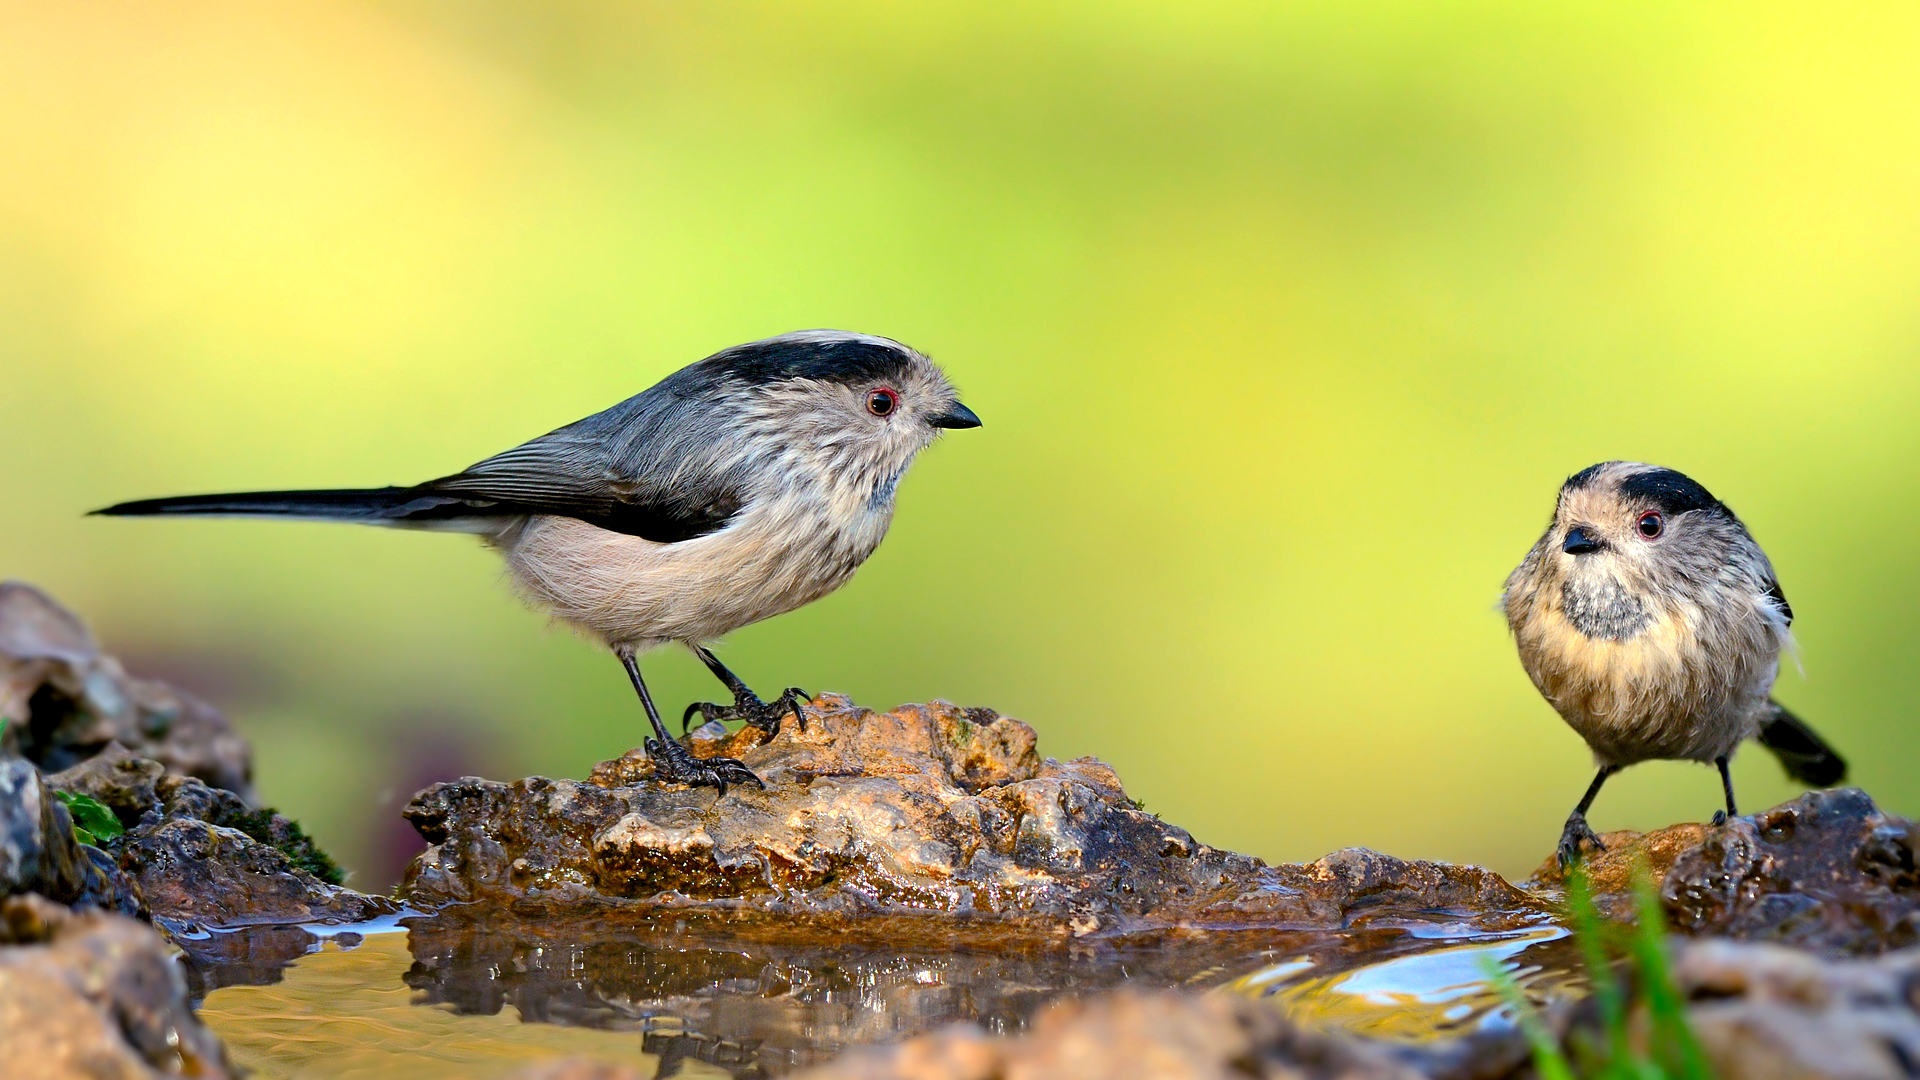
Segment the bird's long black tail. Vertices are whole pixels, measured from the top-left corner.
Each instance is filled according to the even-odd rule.
[[[91,512],[100,516],[185,516],[274,517],[352,521],[370,524],[425,526],[486,513],[490,506],[483,500],[471,500],[418,488],[389,487],[385,488],[256,492],[169,497],[125,502]]]
[[[1790,777],[1815,787],[1828,787],[1845,780],[1848,766],[1843,758],[1803,721],[1776,702],[1769,701],[1770,716],[1762,723],[1757,740],[1776,756]]]

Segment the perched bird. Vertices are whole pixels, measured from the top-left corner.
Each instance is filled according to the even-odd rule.
[[[813,329],[729,348],[676,372],[635,397],[445,477],[408,487],[262,492],[163,498],[121,503],[95,514],[292,517],[478,534],[503,554],[519,592],[532,604],[603,641],[621,661],[653,727],[644,745],[662,780],[718,787],[761,780],[735,758],[697,759],[668,735],[638,668],[639,654],[672,641],[686,644],[733,694],[733,704],[694,703],[681,718],[738,719],[772,732],[789,709],[803,725],[805,693],[793,687],[766,703],[716,658],[707,643],[737,628],[796,609],[840,587],[877,548],[892,521],[897,484],[912,461],[946,429],[974,428],[981,423],[929,358],[890,338]]]
[[[1589,744],[1599,772],[1564,826],[1557,855],[1564,866],[1578,860],[1583,842],[1603,847],[1584,817],[1608,776],[1629,765],[1654,758],[1712,762],[1721,775],[1728,817],[1737,814],[1728,761],[1741,740],[1756,737],[1778,757],[1790,776],[1813,786],[1829,786],[1844,778],[1846,766],[1840,756],[1800,720],[1770,698],[1781,650],[1790,645],[1791,609],[1766,556],[1731,509],[1696,482],[1672,469],[1631,462],[1605,462],[1573,474],[1561,488],[1551,525],[1507,580],[1502,602],[1524,667],[1541,694]]]

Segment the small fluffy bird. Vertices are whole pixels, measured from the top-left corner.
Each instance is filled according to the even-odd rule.
[[[1563,866],[1578,860],[1583,842],[1604,849],[1584,817],[1608,776],[1630,764],[1659,758],[1713,763],[1719,770],[1727,807],[1714,820],[1737,814],[1728,761],[1740,742],[1754,736],[1777,756],[1791,777],[1814,786],[1829,786],[1845,778],[1846,764],[1817,734],[1770,697],[1781,650],[1791,644],[1792,611],[1767,557],[1732,510],[1693,480],[1675,470],[1634,462],[1605,462],[1575,473],[1561,487],[1551,525],[1507,580],[1502,603],[1524,668],[1542,695],[1590,746],[1598,766],[1597,776],[1565,823],[1557,854]]]
[[[733,704],[694,703],[681,718],[739,719],[773,733],[788,710],[804,725],[804,691],[790,687],[770,703],[763,701],[716,657],[707,644],[735,629],[799,608],[842,586],[879,545],[892,521],[897,486],[908,465],[945,430],[978,427],[981,422],[928,357],[890,338],[813,329],[726,349],[676,372],[635,397],[445,477],[408,487],[264,492],[162,498],[116,504],[95,514],[288,517],[478,534],[502,553],[519,592],[533,605],[603,641],[621,661],[647,714],[654,735],[643,742],[661,780],[726,790],[729,783],[762,781],[735,758],[696,759],[668,734],[637,667],[640,653],[679,641],[693,651],[734,696]]]

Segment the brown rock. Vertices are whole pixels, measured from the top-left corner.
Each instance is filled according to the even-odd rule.
[[[91,759],[46,779],[54,787],[87,795],[111,809],[130,831],[106,843],[120,865],[137,883],[154,917],[217,928],[286,922],[357,921],[398,911],[393,901],[356,892],[318,877],[332,865],[291,822],[272,811],[251,809],[235,793],[210,786],[196,778],[167,772],[162,765],[111,743]]]
[[[1134,808],[1111,769],[1092,758],[1063,763],[1039,757],[1032,729],[1017,720],[937,702],[877,714],[835,695],[812,702],[806,732],[789,719],[771,740],[752,728],[722,739],[713,728],[688,741],[701,753],[739,756],[767,782],[766,790],[734,788],[726,794],[655,784],[645,758],[633,755],[597,766],[588,782],[534,778],[509,784],[469,778],[422,791],[404,812],[430,846],[409,868],[403,888],[413,904],[430,907],[475,901],[524,913],[571,908],[721,907],[793,914],[933,914],[1034,924],[1062,936],[1116,935],[1178,924],[1211,928],[1340,925],[1357,909],[1538,913],[1540,905],[1493,874],[1476,868],[1403,861],[1364,851],[1339,852],[1313,864],[1275,867],[1198,843],[1186,831]]]
[[[69,768],[116,742],[175,771],[252,800],[250,748],[216,709],[163,683],[128,676],[115,658],[102,653],[79,618],[29,584],[0,581],[0,717],[7,721],[0,737],[0,756],[22,756],[49,772]]]
[[[1915,850],[1920,838],[1913,822],[1882,813],[1863,791],[1851,788],[1812,792],[1759,815],[1735,819],[1708,833],[1700,845],[1680,854],[1664,878],[1660,891],[1675,929],[1690,935],[1717,935],[1798,945],[1833,953],[1872,954],[1920,943],[1920,872],[1916,871]]]
[[[1803,951],[1771,945],[1708,939],[1681,944],[1674,965],[1675,982],[1692,1001],[1688,1012],[1693,1028],[1721,1080],[1785,1080],[1789,1078],[1848,1080],[1906,1080],[1914,1075],[1920,1050],[1920,949],[1910,949],[1867,960],[1829,960]]]
[[[110,742],[89,760],[47,777],[49,784],[58,789],[88,796],[111,810],[126,825],[137,825],[147,813],[157,813],[163,809],[158,787],[169,775],[164,765],[155,760],[138,756],[117,742]]]
[[[182,1075],[224,1079],[235,1074],[218,1039],[195,1018],[188,1005],[184,983],[163,939],[149,927],[126,918],[99,912],[76,915],[35,896],[0,899],[0,924],[22,944],[0,945],[0,1059],[10,1080],[71,1080],[82,1077],[132,1080]]]
[[[1581,864],[1596,895],[1602,897],[1630,899],[1634,888],[1634,875],[1644,866],[1654,881],[1662,880],[1680,855],[1699,846],[1714,827],[1697,823],[1683,823],[1644,833],[1625,830],[1603,834],[1604,851],[1587,850]],[[1564,888],[1565,877],[1556,855],[1550,855],[1534,872],[1526,885],[1535,888]],[[1621,914],[1631,912],[1630,904]]]
[[[323,882],[294,866],[284,853],[239,831],[190,818],[173,818],[130,834],[121,850],[121,865],[138,880],[155,917],[218,928],[264,923],[360,921],[399,910],[394,902]]]
[[[1862,790],[1847,788],[1812,792],[1757,815],[1733,819],[1723,825],[1682,824],[1646,833],[1620,832],[1604,834],[1605,852],[1589,852],[1583,860],[1602,916],[1625,921],[1634,918],[1633,878],[1639,864],[1650,869],[1673,927],[1683,934],[1791,943],[1832,953],[1870,954],[1920,943],[1920,873],[1915,872],[1920,833],[1911,821],[1882,813]],[[1559,890],[1565,883],[1557,862],[1549,857],[1526,884],[1537,890]]]
[[[1271,1077],[1353,1080],[1412,1080],[1419,1075],[1378,1050],[1351,1039],[1300,1029],[1269,1005],[1231,995],[1178,993],[1146,994],[1125,990],[1089,999],[1060,1002],[1039,1014],[1030,1035],[1016,1038],[993,1037],[972,1026],[955,1026],[889,1046],[857,1049],[831,1064],[795,1075],[810,1080],[1183,1080]]]

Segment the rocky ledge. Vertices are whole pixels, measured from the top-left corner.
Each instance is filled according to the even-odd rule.
[[[695,732],[688,742],[697,756],[737,756],[767,781],[765,790],[735,787],[726,794],[652,782],[651,764],[637,753],[601,765],[584,781],[537,778],[505,783],[470,778],[425,789],[404,812],[430,846],[409,868],[402,891],[417,908],[476,905],[520,913],[707,908],[812,916],[940,916],[951,922],[1015,923],[1066,937],[1110,936],[1175,926],[1193,929],[1341,926],[1361,910],[1440,911],[1499,919],[1540,917],[1544,905],[1487,871],[1348,850],[1313,863],[1276,866],[1208,846],[1130,801],[1113,769],[1089,757],[1067,762],[1040,758],[1033,729],[1016,719],[936,702],[879,713],[832,694],[809,703],[805,730],[790,716],[771,738],[751,727],[729,736],[717,723]]]
[[[45,780],[55,790],[85,795],[108,808],[127,830],[121,836],[100,841],[133,884],[155,918],[178,927],[225,928],[268,923],[353,922],[398,912],[395,901],[342,887],[343,873],[294,822],[271,810],[252,807],[230,792],[175,773],[114,743],[92,758]]]
[[[341,871],[292,821],[253,802],[251,749],[214,708],[158,681],[130,677],[116,659],[100,651],[81,620],[40,591],[18,582],[0,582],[0,841],[0,894],[30,891],[81,908],[97,907],[154,919],[173,927],[215,928],[270,923],[360,920],[398,911],[396,903],[343,888]],[[113,816],[81,837],[67,803],[84,795]]]
[[[1627,919],[1632,908],[1631,889],[1636,867],[1646,866],[1659,885],[1668,920],[1679,933],[1794,945],[1834,955],[1869,955],[1920,944],[1920,871],[1915,864],[1920,832],[1913,822],[1882,812],[1863,790],[1848,788],[1811,792],[1760,814],[1733,819],[1719,827],[1687,823],[1648,833],[1619,832],[1603,835],[1607,851],[1590,855],[1584,863],[1602,912],[1613,918]],[[1549,858],[1528,884],[1552,890],[1565,884],[1557,863]]]
[[[220,1042],[191,1013],[185,972],[170,950],[218,951],[227,938],[204,930],[257,924],[359,920],[398,911],[396,903],[343,888],[339,869],[289,819],[253,803],[250,748],[215,709],[158,681],[134,678],[99,648],[79,618],[31,586],[0,582],[0,1059],[7,1077],[233,1076]]]

